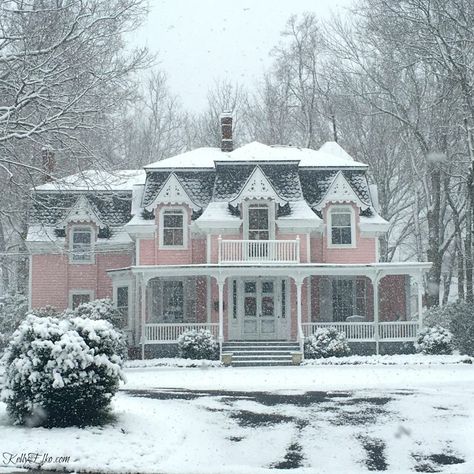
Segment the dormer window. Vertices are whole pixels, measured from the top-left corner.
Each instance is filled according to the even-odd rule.
[[[248,236],[249,240],[269,240],[269,210],[268,205],[257,204],[255,205],[250,205],[248,211],[248,229]]]
[[[71,228],[70,245],[70,263],[93,263],[94,259],[93,254],[93,229],[90,227],[79,227],[75,226]]]
[[[330,209],[328,213],[328,230],[329,228],[328,243],[329,247],[355,247],[355,227],[354,210],[350,207],[342,207],[337,206]]]
[[[183,209],[164,209],[161,213],[161,236],[160,241],[161,247],[180,247],[182,248],[186,246],[185,221],[186,214]]]

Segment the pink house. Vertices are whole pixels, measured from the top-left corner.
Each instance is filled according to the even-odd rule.
[[[354,160],[335,141],[324,144],[318,151],[286,146],[269,146],[254,142],[233,150],[230,116],[222,115],[222,148],[201,148],[145,166],[144,170],[124,170],[112,173],[88,171],[37,187],[27,241],[30,254],[30,301],[33,308],[51,305],[61,310],[91,299],[110,297],[122,311],[130,345],[143,356],[174,349],[179,335],[189,329],[208,328],[219,340],[221,351],[234,353],[234,363],[253,363],[257,355],[275,363],[287,363],[291,351],[300,350],[305,338],[321,327],[334,327],[345,332],[350,342],[361,343],[379,350],[383,344],[413,341],[421,325],[422,278],[430,263],[379,263],[378,238],[386,232],[389,224],[378,214],[376,187],[367,183],[367,166]],[[256,354],[263,347],[267,352]]]

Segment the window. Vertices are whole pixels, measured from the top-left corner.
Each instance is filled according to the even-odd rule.
[[[181,247],[185,245],[184,220],[185,215],[182,210],[176,209],[178,210],[164,210],[162,214],[162,235],[161,244],[165,247]]]
[[[355,315],[366,317],[367,315],[367,290],[366,281],[364,278],[350,279],[341,279],[332,279],[332,295],[333,317],[333,321],[346,321],[346,318]]]
[[[116,295],[116,304],[117,310],[120,316],[120,320],[117,325],[121,328],[125,327],[128,323],[129,301],[129,289],[127,285],[123,287],[118,287]]]
[[[330,211],[330,223],[329,221],[330,229],[330,246],[354,246],[353,223],[353,210],[346,208],[336,208],[331,210]]]
[[[183,281],[163,281],[163,317],[164,321],[181,322],[183,321],[184,313],[184,294]]]
[[[73,227],[71,235],[71,244],[70,248],[71,252],[71,262],[78,263],[93,263],[93,253],[92,249],[93,237],[93,230],[89,227]]]
[[[70,299],[70,307],[74,310],[79,306],[84,303],[89,303],[92,299],[92,292],[87,290],[83,291],[75,291],[71,292]]]
[[[232,309],[232,315],[234,320],[237,320],[237,301],[238,297],[237,290],[237,280],[233,280],[232,283],[232,304],[233,302]]]
[[[248,209],[248,236],[249,240],[267,240],[270,238],[269,225],[269,209],[267,205],[250,205]]]

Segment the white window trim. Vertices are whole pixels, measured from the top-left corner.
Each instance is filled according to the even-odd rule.
[[[161,208],[159,214],[159,246],[160,250],[184,250],[188,249],[188,239],[189,227],[188,223],[189,215],[188,211],[185,207],[181,206],[175,206],[171,207],[167,206]],[[183,245],[164,245],[163,236],[164,238],[164,219],[165,211],[180,211],[183,215]]]
[[[93,226],[89,225],[72,225],[69,229],[69,241],[68,239],[69,247],[69,263],[74,264],[82,265],[83,264],[95,264],[95,252],[96,232]],[[88,260],[82,260],[78,261],[74,260],[73,245],[73,240],[74,232],[78,230],[89,230],[91,233],[91,258]]]
[[[89,295],[91,301],[95,300],[94,295],[94,291],[92,290],[84,290],[78,289],[76,290],[70,290],[69,293],[69,297],[68,308],[71,309],[73,308],[73,296],[76,295]]]
[[[355,212],[353,206],[330,206],[327,211],[327,244],[328,248],[356,248],[356,225]],[[350,213],[351,217],[351,244],[332,244],[332,213]]]
[[[249,208],[256,205],[267,206],[269,210],[269,240],[275,240],[276,214],[276,205],[275,201],[271,200],[247,200],[242,203],[243,209],[242,216],[243,214],[243,235],[245,240],[249,240]]]
[[[127,318],[126,326],[122,329],[127,329],[130,327],[131,304],[131,286],[128,282],[123,284],[117,283],[117,284],[113,286],[113,305],[117,310],[118,308],[118,289],[121,288],[127,288],[128,293],[127,294],[128,299],[127,304],[128,311]]]

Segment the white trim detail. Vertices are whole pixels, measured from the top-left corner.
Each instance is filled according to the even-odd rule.
[[[233,205],[240,204],[245,199],[261,199],[272,200],[282,205],[286,204],[287,201],[281,198],[260,167],[257,165],[236,197],[229,202]]]
[[[327,211],[327,248],[356,248],[356,220],[355,211],[353,206],[339,206],[330,206]],[[350,213],[351,217],[351,244],[332,244],[332,213]]]
[[[97,215],[91,204],[86,197],[82,195],[78,198],[73,206],[69,211],[65,218],[59,223],[58,227],[65,227],[69,223],[93,223],[97,225],[97,227],[103,228],[107,226],[103,222]]]
[[[158,204],[175,205],[187,205],[195,211],[201,210],[201,207],[195,204],[183,187],[176,175],[172,172],[165,182],[157,196],[155,198],[145,209],[152,212]]]
[[[319,211],[325,207],[327,203],[355,203],[360,209],[364,210],[368,209],[370,205],[362,201],[357,195],[341,171],[339,171],[329,187],[326,193],[322,199],[315,207]]]

